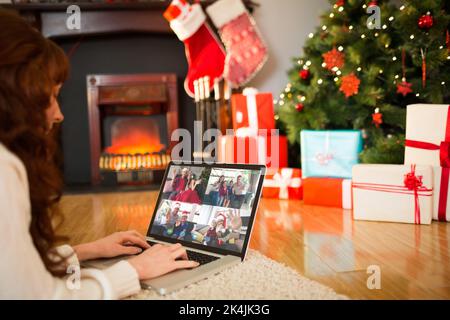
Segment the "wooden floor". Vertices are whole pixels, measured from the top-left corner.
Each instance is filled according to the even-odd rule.
[[[318,281],[333,288],[338,292],[356,299],[450,299],[450,223],[434,223],[430,226],[420,226],[401,224],[353,221],[351,211],[345,210],[303,205],[302,201],[280,201],[262,198],[251,240],[250,247],[259,251],[271,258],[288,265],[307,277]],[[148,226],[157,196],[157,192],[138,192],[114,193],[64,196],[62,202],[65,221],[58,229],[59,233],[69,236],[71,244],[90,241],[115,231],[135,229],[145,234]],[[381,290],[367,289],[367,268],[372,265],[379,266],[381,271]]]

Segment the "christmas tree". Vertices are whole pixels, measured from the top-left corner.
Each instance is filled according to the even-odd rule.
[[[360,156],[363,163],[403,163],[406,105],[416,103],[450,103],[450,54],[449,31],[450,17],[449,13],[450,1],[442,0],[413,0],[394,5],[387,1],[331,0],[331,9],[322,16],[320,25],[315,32],[310,34],[304,48],[304,56],[294,58],[294,66],[289,72],[289,81],[278,102],[277,124],[281,130],[287,133],[290,142],[298,148],[292,148],[299,155],[300,131],[304,129],[361,129],[364,137],[364,150]]]

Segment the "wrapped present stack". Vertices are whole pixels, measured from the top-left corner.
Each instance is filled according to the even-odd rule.
[[[233,134],[228,134],[218,138],[218,162],[231,163],[264,164],[268,169],[263,190],[263,197],[282,199],[302,199],[301,176],[301,169],[287,168],[287,154],[288,146],[287,137],[279,134],[275,128],[273,98],[272,93],[259,93],[256,89],[248,88],[241,94],[233,94],[231,98],[233,130]]]
[[[303,179],[303,195],[304,203],[308,205],[315,205],[335,207],[347,209],[352,209],[352,195],[351,188],[352,166],[358,163],[359,154],[362,150],[362,135],[361,131],[355,130],[332,130],[328,131],[316,130],[301,130],[301,156]]]
[[[353,191],[354,219],[359,220],[385,221],[421,224],[430,224],[432,219],[442,221],[450,221],[450,216],[448,207],[450,166],[450,105],[436,105],[416,104],[407,107],[406,139],[405,144],[405,165],[358,165],[353,168]]]
[[[275,128],[273,98],[271,93],[259,93],[256,89],[250,88],[246,88],[242,94],[233,94],[231,98],[233,129],[233,134],[224,135],[219,137],[218,142],[218,161],[226,163],[235,163],[262,164],[275,169],[287,166],[287,140],[286,136],[277,135]]]

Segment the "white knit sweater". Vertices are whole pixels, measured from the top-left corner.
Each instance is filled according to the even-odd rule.
[[[81,269],[81,279],[79,289],[73,289],[77,267],[79,263],[75,254],[69,262],[72,266],[67,278],[58,278],[53,276],[47,271],[41,258],[33,243],[29,230],[31,215],[28,181],[25,168],[20,159],[0,144],[0,267],[0,299],[116,299],[125,297],[138,292],[140,288],[137,272],[128,262],[122,261],[104,270]],[[66,245],[58,248],[59,252],[66,253],[74,252],[70,246]]]

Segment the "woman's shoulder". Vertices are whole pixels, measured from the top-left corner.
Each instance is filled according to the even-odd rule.
[[[27,178],[26,171],[25,167],[20,159],[13,153],[7,149],[4,145],[0,143],[0,177],[4,178],[11,177],[17,178],[19,180],[23,183],[27,184]]]

